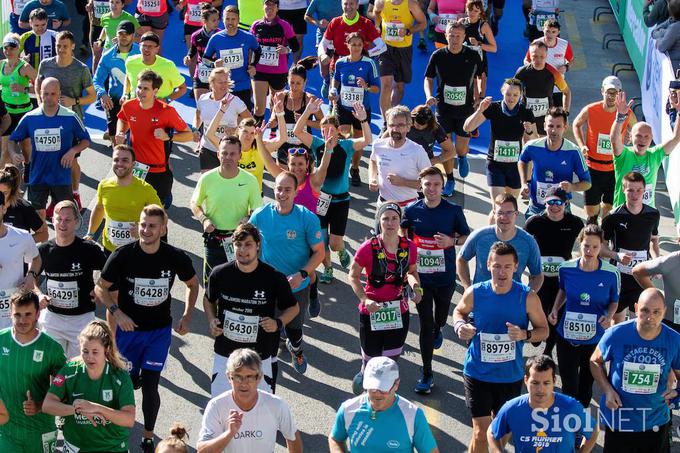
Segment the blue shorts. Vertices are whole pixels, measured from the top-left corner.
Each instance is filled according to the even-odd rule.
[[[172,337],[172,326],[171,325],[158,329],[147,331],[138,331],[126,332],[117,327],[116,340],[120,353],[130,362],[131,366],[130,374],[134,376],[142,369],[153,371],[162,371],[166,362]]]
[[[521,183],[517,163],[500,163],[492,161],[487,161],[487,168],[486,173],[488,186],[493,187],[508,187],[512,189],[521,189]]]
[[[28,31],[30,31],[30,27],[29,29],[24,29],[19,27],[19,16],[13,13],[10,13],[9,21],[10,23],[10,30],[12,33],[16,33],[20,35]]]

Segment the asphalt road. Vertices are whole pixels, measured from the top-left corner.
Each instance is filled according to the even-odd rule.
[[[351,379],[360,367],[357,302],[347,282],[347,273],[341,270],[334,256],[336,280],[330,285],[320,285],[322,309],[320,317],[307,322],[304,330],[309,367],[305,375],[300,375],[292,368],[287,350],[280,354],[280,374],[276,393],[289,403],[303,439],[305,451],[316,452],[328,451],[326,437],[334,421],[335,412],[342,401],[351,397]],[[400,361],[401,377],[400,395],[419,403],[424,408],[442,452],[464,452],[471,434],[470,417],[464,403],[462,373],[465,347],[456,340],[451,326],[444,330],[444,346],[436,352],[434,361],[435,387],[430,396],[418,396],[413,391],[414,382],[420,377],[420,359],[417,334],[419,325],[417,313],[412,308],[411,325],[403,357]],[[156,429],[157,435],[164,438],[173,422],[179,421],[189,428],[191,446],[195,446],[203,409],[208,401],[212,363],[212,340],[209,335],[200,300],[193,319],[191,333],[183,337],[174,335],[167,366],[162,375],[161,388],[162,406]],[[576,60],[566,77],[574,93],[572,112],[576,113],[582,106],[599,98],[599,82],[608,74],[613,63],[628,60],[622,47],[614,44],[608,52],[600,48],[601,35],[616,30],[610,18],[605,17],[601,23],[593,24],[590,19],[594,5],[605,3],[563,0],[563,33],[574,45]],[[199,174],[198,159],[188,146],[177,146],[170,161],[175,175],[173,206],[170,210],[169,242],[190,254],[199,273],[202,260],[202,244],[198,222],[193,218],[187,205]],[[464,206],[468,221],[473,229],[485,225],[490,205],[482,160],[473,160],[471,175],[464,181],[458,180],[454,201]],[[97,183],[109,174],[110,150],[97,136],[91,149],[85,152],[80,160],[83,172],[81,190],[82,203],[92,209]],[[354,191],[346,243],[353,252],[369,233],[375,207],[375,196],[364,186]],[[657,198],[664,218],[661,230],[663,250],[669,251],[676,247],[670,241],[673,229],[664,183],[660,181]],[[179,282],[173,290],[175,320],[180,318],[185,287]],[[141,393],[137,392],[138,413],[137,422],[131,442],[131,451],[136,451],[141,434]],[[639,84],[633,72],[621,75],[630,97],[639,94]],[[271,198],[271,178],[265,177],[265,196]],[[577,196],[575,213],[582,215],[582,198]],[[362,179],[366,182],[367,156],[366,151],[362,166]],[[511,1],[506,8],[519,8],[519,1]],[[454,305],[461,295],[458,291],[453,300]],[[276,451],[285,451],[280,445]]]

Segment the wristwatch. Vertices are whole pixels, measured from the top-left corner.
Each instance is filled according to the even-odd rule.
[[[307,271],[303,269],[302,268],[299,272],[303,279],[307,278],[309,275]]]
[[[114,313],[117,312],[119,308],[117,304],[113,304],[108,307],[108,311],[112,314],[116,314]]]

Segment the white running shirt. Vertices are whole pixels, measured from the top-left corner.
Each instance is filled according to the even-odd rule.
[[[394,185],[388,181],[387,176],[392,173],[410,180],[418,180],[420,171],[431,165],[428,155],[422,146],[407,138],[404,144],[399,148],[392,148],[389,144],[389,138],[382,138],[374,141],[370,158],[377,166],[379,193],[383,199],[400,202],[417,198],[417,190],[407,187]]]

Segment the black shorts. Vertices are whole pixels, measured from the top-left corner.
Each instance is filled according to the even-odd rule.
[[[346,231],[348,217],[350,204],[350,199],[337,202],[331,202],[325,216],[319,216],[321,229],[325,231],[328,227],[330,234],[343,237]]]
[[[208,90],[209,88],[209,83],[205,82],[201,82],[198,77],[192,77],[192,88],[195,89],[204,89]]]
[[[615,175],[614,171],[600,171],[589,168],[591,179],[591,188],[585,192],[585,204],[588,206],[598,206],[600,202],[611,205],[613,205],[615,184]]]
[[[256,72],[254,80],[267,82],[272,90],[276,91],[280,91],[284,89],[287,83],[287,73],[277,74],[264,73],[260,72]]]
[[[477,380],[464,374],[464,382],[466,405],[470,410],[473,418],[490,416],[493,414],[497,414],[504,403],[520,395],[522,388],[523,380],[509,383],[491,383]]]
[[[199,153],[199,160],[200,170],[205,171],[213,169],[219,167],[220,163],[216,152],[208,149],[202,146]]]
[[[508,187],[512,189],[521,189],[521,181],[517,164],[491,161],[487,161],[487,170],[486,168],[487,184],[490,187]]]
[[[168,168],[165,172],[155,173],[148,173],[145,180],[148,183],[155,188],[158,196],[160,200],[164,203],[171,194],[172,187],[173,183],[173,174]]]
[[[409,328],[409,310],[402,314],[402,328],[398,329],[375,331],[371,330],[370,319],[370,315],[360,314],[360,341],[362,353],[370,357],[391,356],[399,355],[404,345]]]
[[[232,90],[232,94],[242,100],[245,104],[248,110],[252,112],[254,108],[252,92],[252,89],[245,89],[247,90],[233,91]]]
[[[168,26],[169,20],[169,16],[168,12],[167,12],[160,16],[150,16],[137,12],[135,16],[139,23],[143,27],[150,27],[157,30],[165,30]]]
[[[463,128],[464,123],[467,118],[455,118],[447,114],[441,115],[437,112],[436,117],[437,122],[440,124],[447,134],[451,134],[455,136],[466,138],[470,138],[470,133],[466,132]],[[452,139],[455,145],[455,137],[452,137]]]
[[[340,105],[338,105],[336,112],[340,125],[351,125],[354,130],[361,130],[361,122],[355,118],[352,111]],[[371,119],[371,112],[370,108],[366,109],[367,114],[367,118]]]
[[[411,83],[412,77],[412,47],[399,48],[388,45],[387,50],[378,56],[377,61],[380,76],[393,76],[395,82]]]
[[[51,197],[51,202],[55,204],[64,200],[73,200],[72,185],[54,185],[50,186],[42,184],[37,184],[35,185],[28,185],[28,200],[35,210],[45,210],[47,206],[48,197]]]
[[[185,23],[184,24],[184,35],[187,36],[191,36],[193,33],[202,28],[202,26],[197,26]]]
[[[302,8],[302,9],[284,10],[279,9],[278,16],[282,19],[288,22],[292,27],[296,35],[305,35],[307,32],[307,23],[304,18],[306,12],[306,8]]]
[[[625,308],[629,309],[632,314],[636,311],[634,306],[643,290],[639,285],[634,288],[622,288],[620,293],[618,305],[616,313],[622,312]]]
[[[10,119],[11,120],[9,128],[4,132],[3,136],[9,136],[16,128],[19,122],[27,112],[23,112],[25,113],[9,113]]]
[[[668,423],[657,428],[657,430],[651,429],[643,432],[613,431],[605,424],[605,432],[603,453],[646,453],[650,452],[659,453],[670,453],[672,440],[672,425],[670,421]]]

